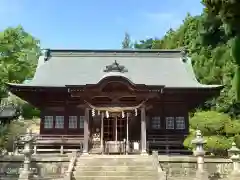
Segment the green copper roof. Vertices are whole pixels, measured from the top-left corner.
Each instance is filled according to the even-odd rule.
[[[192,67],[190,58],[184,59],[181,51],[175,50],[50,50],[49,57],[40,56],[39,63],[34,78],[23,86],[50,86],[61,87],[67,85],[75,85],[96,84],[102,79],[107,76],[123,76],[129,79],[133,83],[137,84],[156,85],[163,85],[167,87],[174,87],[179,88],[183,87],[190,88],[195,88],[220,87],[217,85],[202,85],[197,81]]]

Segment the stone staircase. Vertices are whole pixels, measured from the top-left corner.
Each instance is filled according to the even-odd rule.
[[[129,180],[157,180],[158,175],[157,170],[153,165],[153,160],[152,156],[130,155],[90,155],[88,156],[82,156],[77,159],[76,165],[73,172],[73,179],[78,180],[124,180],[122,179]]]

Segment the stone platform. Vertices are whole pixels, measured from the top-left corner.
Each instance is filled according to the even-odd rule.
[[[156,170],[153,165],[153,160],[152,156],[130,155],[88,155],[90,156],[85,155],[78,158],[73,174],[73,179],[80,180],[118,180],[122,179],[129,180],[157,180],[158,175]]]

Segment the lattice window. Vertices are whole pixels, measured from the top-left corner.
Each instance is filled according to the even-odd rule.
[[[55,123],[55,128],[59,129],[63,129],[64,127],[64,116],[56,116]]]
[[[45,116],[44,119],[44,127],[45,129],[49,129],[53,128],[53,116]]]
[[[79,120],[80,124],[79,122],[79,128],[82,129],[84,128],[84,122],[85,116],[80,116]]]
[[[77,116],[69,116],[69,128],[72,129],[76,129],[77,127]]]
[[[176,117],[176,129],[185,129],[185,118],[183,117]]]
[[[151,123],[152,127],[152,129],[160,129],[161,127],[161,118],[158,116],[154,116],[156,117],[152,117]]]
[[[166,129],[174,129],[174,117],[166,117]]]

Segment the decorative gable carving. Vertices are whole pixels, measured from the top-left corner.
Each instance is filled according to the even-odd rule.
[[[126,66],[120,65],[115,59],[114,63],[113,63],[110,65],[106,66],[106,69],[105,67],[104,72],[117,72],[124,73],[129,71],[124,67]]]

